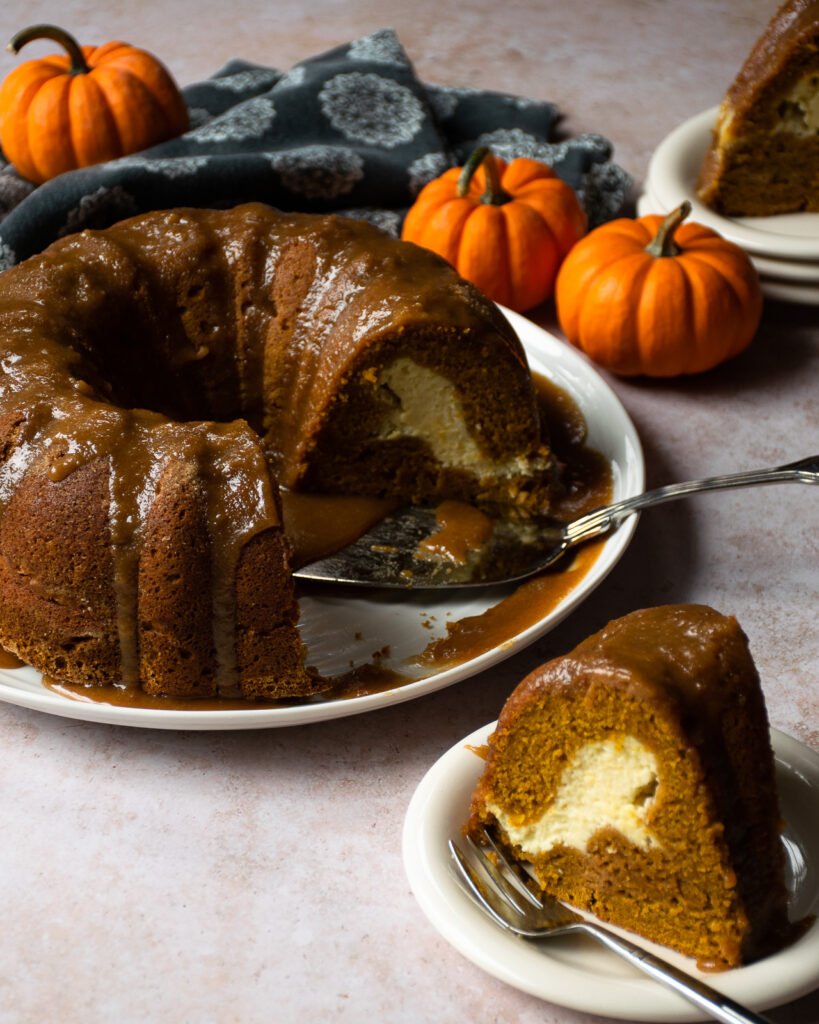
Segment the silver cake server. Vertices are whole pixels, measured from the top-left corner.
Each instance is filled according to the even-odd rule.
[[[389,515],[352,544],[335,553],[298,569],[294,574],[299,579],[358,586],[410,589],[414,590],[483,586],[521,581],[546,569],[579,543],[606,534],[631,515],[644,509],[700,492],[788,482],[819,484],[819,454],[787,465],[713,477],[668,485],[604,506],[566,524],[550,521],[519,523],[496,520],[491,539],[463,563],[454,563],[443,557],[425,557],[418,545],[434,534],[437,527],[435,508],[405,507]]]

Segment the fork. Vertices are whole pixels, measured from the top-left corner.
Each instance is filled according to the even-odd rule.
[[[480,844],[468,836],[464,840],[469,856],[451,839],[448,844],[459,878],[467,893],[492,920],[506,930],[527,939],[536,940],[574,933],[588,935],[637,968],[673,990],[694,1004],[714,1019],[732,1024],[772,1024],[769,1020],[744,1007],[701,981],[594,922],[588,921],[554,898],[534,890],[532,881],[523,869],[511,863],[489,833],[484,829]]]

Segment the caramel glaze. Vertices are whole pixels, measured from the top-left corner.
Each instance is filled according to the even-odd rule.
[[[458,665],[505,643],[539,621],[552,611],[577,585],[594,564],[602,549],[602,541],[597,541],[586,546],[574,556],[570,562],[521,584],[509,595],[480,615],[468,617],[447,625],[447,634],[429,644],[410,664],[429,673]]]
[[[436,509],[436,531],[418,544],[417,558],[442,559],[457,565],[466,564],[472,552],[480,550],[492,536],[493,528],[492,519],[475,507],[462,502],[448,500],[441,503]]]
[[[291,546],[293,567],[298,568],[331,554],[352,543],[397,507],[397,500],[335,495],[320,495],[282,490],[281,495],[285,530]]]
[[[450,349],[476,352],[486,343],[520,383],[524,405],[525,357],[519,342],[498,310],[430,252],[397,242],[366,224],[343,218],[280,214],[259,203],[224,211],[174,210],[142,215],[103,231],[71,235],[3,275],[0,287],[0,332],[5,346],[0,365],[0,533],[23,482],[41,481],[44,488],[70,486],[79,476],[96,474],[108,507],[100,522],[88,526],[89,537],[108,532],[113,563],[113,602],[95,592],[97,620],[80,613],[50,641],[42,641],[34,587],[48,588],[30,572],[32,588],[22,593],[19,566],[8,560],[8,588],[18,588],[22,608],[3,620],[1,640],[14,643],[45,672],[70,679],[71,665],[88,667],[91,655],[76,656],[76,646],[106,648],[99,677],[120,677],[129,690],[145,686],[139,576],[146,522],[170,471],[196,467],[191,487],[204,489],[213,633],[197,656],[207,667],[189,672],[192,690],[204,672],[229,696],[245,690],[236,648],[252,670],[260,658],[259,633],[279,627],[252,623],[238,636],[235,580],[252,542],[282,530],[276,483],[293,488],[310,468],[319,433],[327,427],[338,391],[377,347],[401,346],[410,333],[432,350],[445,332]],[[301,675],[305,694],[315,688],[296,664],[295,603],[278,594],[281,632],[290,635],[290,661],[284,676]],[[540,444],[535,414],[510,442],[515,452]],[[66,618],[86,600],[72,581],[58,597]],[[27,620],[29,640],[18,642],[18,620]],[[169,630],[173,615],[159,611],[160,632]],[[192,653],[180,641],[179,664]],[[6,554],[11,533],[1,539]],[[89,560],[76,554],[80,569]]]
[[[0,648],[0,669],[17,669],[25,666],[25,663],[13,653],[4,649]]]
[[[244,699],[234,699],[223,697],[186,699],[136,692],[122,686],[87,686],[62,682],[45,676],[42,681],[46,687],[62,697],[80,702],[104,704],[117,707],[169,711],[222,712],[228,710],[242,711],[280,708],[304,703],[303,699],[258,700],[251,702]],[[312,702],[320,702],[327,699],[345,700],[398,688],[412,681],[409,677],[374,660],[359,666],[340,677],[332,691],[322,696],[316,695]],[[22,663],[16,665],[0,666],[10,668],[21,667]]]
[[[120,685],[88,686],[63,682],[44,675],[43,683],[47,688],[60,696],[82,703],[98,703],[117,707],[169,711],[223,712],[227,710],[245,711],[249,709],[257,709],[287,706],[288,700],[269,701],[257,700],[252,703],[244,699],[223,697],[207,698],[183,698],[138,692]]]

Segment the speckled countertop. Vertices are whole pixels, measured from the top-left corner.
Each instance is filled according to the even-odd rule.
[[[95,725],[0,705],[0,886],[4,923],[0,935],[0,1022],[277,1022],[302,1021],[573,1024],[593,1019],[523,994],[483,973],[437,936],[410,893],[401,862],[401,828],[408,801],[427,768],[459,739],[493,718],[521,675],[623,612],[669,601],[702,601],[737,616],[750,638],[774,725],[819,751],[819,640],[816,627],[819,580],[819,494],[798,486],[709,496],[644,515],[625,558],[586,603],[540,642],[489,672],[417,701],[330,723],[258,732],[165,732]],[[117,2],[7,0],[0,37],[37,21],[58,21],[86,42],[120,37],[160,53],[182,84],[205,77],[234,55],[279,67],[389,24],[396,28],[422,79],[449,85],[481,85],[554,101],[565,113],[568,132],[601,131],[615,142],[617,159],[640,181],[654,148],[676,124],[717,102],[773,8],[772,0],[607,0],[530,0],[438,2],[431,0],[316,0],[312,3],[196,0]],[[668,383],[610,381],[638,427],[646,454],[648,485],[792,460],[819,450],[819,311],[768,302],[759,335],[744,356],[705,377]],[[816,995],[769,1013],[778,1024],[809,1024],[819,1019]],[[0,57],[2,76],[15,63]]]

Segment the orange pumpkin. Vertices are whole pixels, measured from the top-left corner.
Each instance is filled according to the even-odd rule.
[[[9,74],[0,87],[0,147],[22,176],[39,184],[63,172],[119,157],[148,147],[185,132],[189,122],[185,103],[169,72],[151,54],[122,42],[109,42],[99,47],[79,45],[69,34],[54,26],[38,25],[19,32],[8,46],[15,53],[32,40],[46,38],[60,43],[68,53],[25,62]]]
[[[616,374],[665,377],[703,372],[740,353],[750,342],[758,327],[762,308],[762,295],[757,273],[746,252],[711,229],[695,223],[683,224],[692,207],[687,201],[665,218],[656,215],[616,220],[595,229],[575,247],[560,269],[555,294],[558,319],[567,338],[596,362]]]
[[[453,168],[424,187],[405,219],[402,236],[443,256],[465,277],[492,299],[521,312],[532,308],[551,296],[561,261],[587,228],[586,216],[572,188],[555,175],[549,166],[528,158],[517,158],[507,164],[483,147],[475,151],[462,169]]]

